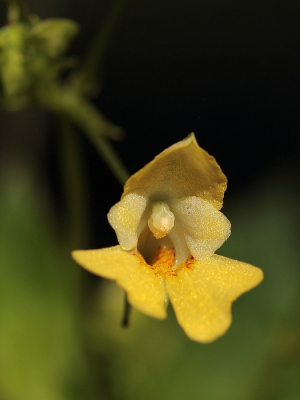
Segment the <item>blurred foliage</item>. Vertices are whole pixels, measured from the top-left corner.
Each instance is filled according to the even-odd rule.
[[[48,86],[50,82],[54,83],[59,78],[61,73],[72,66],[72,60],[61,58],[68,46],[71,39],[75,36],[78,31],[78,26],[74,21],[59,19],[52,19],[41,21],[38,17],[33,16],[28,23],[20,21],[10,24],[2,28],[0,32],[0,68],[3,87],[3,92],[2,105],[12,110],[15,110],[30,106],[35,101],[38,94],[36,92],[38,88],[44,85]]]
[[[0,294],[1,335],[0,343],[1,375],[0,373],[1,399],[63,399],[66,388],[82,370],[81,351],[79,346],[76,311],[78,307],[78,272],[56,242],[52,215],[45,192],[37,189],[26,171],[8,171],[1,175],[0,197],[1,201],[0,211],[1,215],[0,242],[1,263]]]
[[[16,0],[8,0],[8,23],[0,31],[0,74],[2,87],[1,100],[1,106],[7,110],[14,111],[32,106],[45,108],[61,119],[65,119],[67,123],[80,129],[89,139],[122,184],[126,181],[128,174],[124,165],[106,138],[119,139],[123,134],[123,130],[108,120],[94,105],[91,100],[93,89],[97,82],[97,70],[103,66],[105,52],[126,0],[118,0],[114,6],[104,25],[96,36],[89,53],[78,70],[74,69],[75,62],[66,55],[70,40],[77,34],[79,28],[76,22],[66,19],[52,19],[40,20],[37,16],[24,14],[20,10],[22,1]]]

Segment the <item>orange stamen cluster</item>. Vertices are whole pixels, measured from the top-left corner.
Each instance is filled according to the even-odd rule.
[[[172,269],[175,259],[175,252],[174,248],[170,248],[159,246],[157,250],[157,254],[156,255],[155,260],[150,267],[153,271],[155,275],[166,276],[176,276],[177,274],[177,269]]]
[[[177,276],[178,270],[183,267],[189,269],[193,269],[194,259],[192,258],[186,260],[186,261],[176,268],[173,267],[175,260],[175,249],[161,246],[159,246],[153,262],[151,265],[147,263],[141,254],[137,253],[141,263],[146,265],[151,268],[156,276]]]

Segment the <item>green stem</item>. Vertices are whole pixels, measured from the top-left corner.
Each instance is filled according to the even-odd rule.
[[[124,312],[121,324],[122,327],[125,328],[129,326],[129,317],[131,309],[131,306],[128,301],[127,294],[125,291]]]
[[[99,136],[91,135],[90,132],[86,132],[91,141],[100,154],[115,176],[121,185],[123,186],[129,177],[130,176],[127,170],[114,149],[109,142],[109,141],[104,138]]]
[[[117,0],[114,6],[106,20],[95,37],[89,49],[88,54],[82,68],[73,75],[71,79],[79,92],[84,93],[88,92],[92,89],[99,78],[99,70],[103,63],[105,56],[110,44],[117,25],[129,0]]]
[[[80,128],[87,136],[109,167],[120,183],[123,185],[130,176],[118,155],[105,136],[113,136],[111,133],[121,129],[105,120],[98,110],[84,98],[80,98],[71,88],[56,87],[54,84],[53,86],[44,87],[41,91],[37,92],[38,102],[56,114],[65,116]]]
[[[60,129],[58,135],[58,148],[60,159],[63,197],[65,208],[67,231],[66,235],[67,243],[71,248],[84,247],[88,242],[88,216],[86,179],[86,175],[84,169],[83,155],[81,151],[81,146],[78,134],[67,118],[60,116],[58,120]]]
[[[25,1],[23,0],[7,0],[7,9],[8,7],[7,13],[7,17],[8,23],[15,23],[20,21],[27,22],[28,22],[28,16],[27,5]]]

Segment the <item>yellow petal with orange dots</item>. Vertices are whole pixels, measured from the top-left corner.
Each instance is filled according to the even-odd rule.
[[[119,286],[123,288],[127,293],[129,303],[136,308],[147,315],[155,318],[162,319],[166,318],[166,307],[167,303],[166,299],[166,295],[161,276],[156,276],[150,268],[141,257],[133,253],[129,253],[122,250],[121,246],[115,246],[113,247],[95,250],[77,250],[72,252],[72,256],[75,261],[89,271],[104,278],[115,280]]]
[[[208,343],[213,341],[225,333],[229,327],[232,319],[231,310],[231,303],[242,294],[257,286],[263,280],[263,274],[260,269],[248,264],[217,255],[214,255],[207,259],[200,261],[193,260],[187,263],[186,266],[178,270],[177,276],[165,277],[166,289],[179,323],[189,338],[202,343]]]
[[[210,155],[199,146],[195,138],[194,134],[190,134],[187,138],[171,146],[162,152],[143,168],[129,178],[125,185],[122,197],[123,198],[130,193],[137,193],[147,198],[150,196],[155,200],[163,201],[172,198],[177,198],[192,196],[197,196],[209,202],[217,209],[221,209],[224,195],[227,185],[227,179],[214,157]]]

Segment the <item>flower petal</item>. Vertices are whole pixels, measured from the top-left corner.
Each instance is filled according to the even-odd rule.
[[[156,276],[142,258],[135,254],[128,253],[122,250],[120,245],[113,247],[95,250],[77,250],[72,252],[72,256],[74,260],[89,271],[104,278],[115,280],[119,286],[123,288],[128,293],[128,300],[130,304],[142,312],[152,317],[160,319],[166,318],[166,293],[161,278]]]
[[[179,323],[187,335],[187,336],[196,341],[207,343],[213,341],[226,332],[231,323],[231,303],[242,294],[259,284],[263,278],[263,274],[260,269],[245,263],[220,256],[214,255],[208,259],[201,261],[197,261],[187,262],[185,266],[179,270],[177,276],[165,278],[166,290],[174,309]]]
[[[138,240],[137,231],[142,215],[145,210],[147,203],[146,198],[135,193],[130,193],[112,207],[111,208],[108,214],[108,221],[115,231],[119,242],[123,250],[131,250],[136,248]]]
[[[210,203],[198,197],[191,196],[186,198],[170,200],[168,202],[172,211],[176,215],[175,224],[173,231],[183,234],[188,247],[193,257],[197,260],[201,260],[210,257],[224,242],[230,236],[230,223],[227,218]]]
[[[151,202],[156,200],[163,201],[172,198],[178,198],[192,196],[200,197],[208,201],[217,209],[221,209],[224,194],[227,184],[227,180],[225,176],[222,172],[214,157],[210,156],[206,151],[200,148],[193,133],[185,139],[173,145],[161,153],[143,168],[129,178],[125,185],[122,198],[131,193],[137,193],[147,197],[151,196]]]

